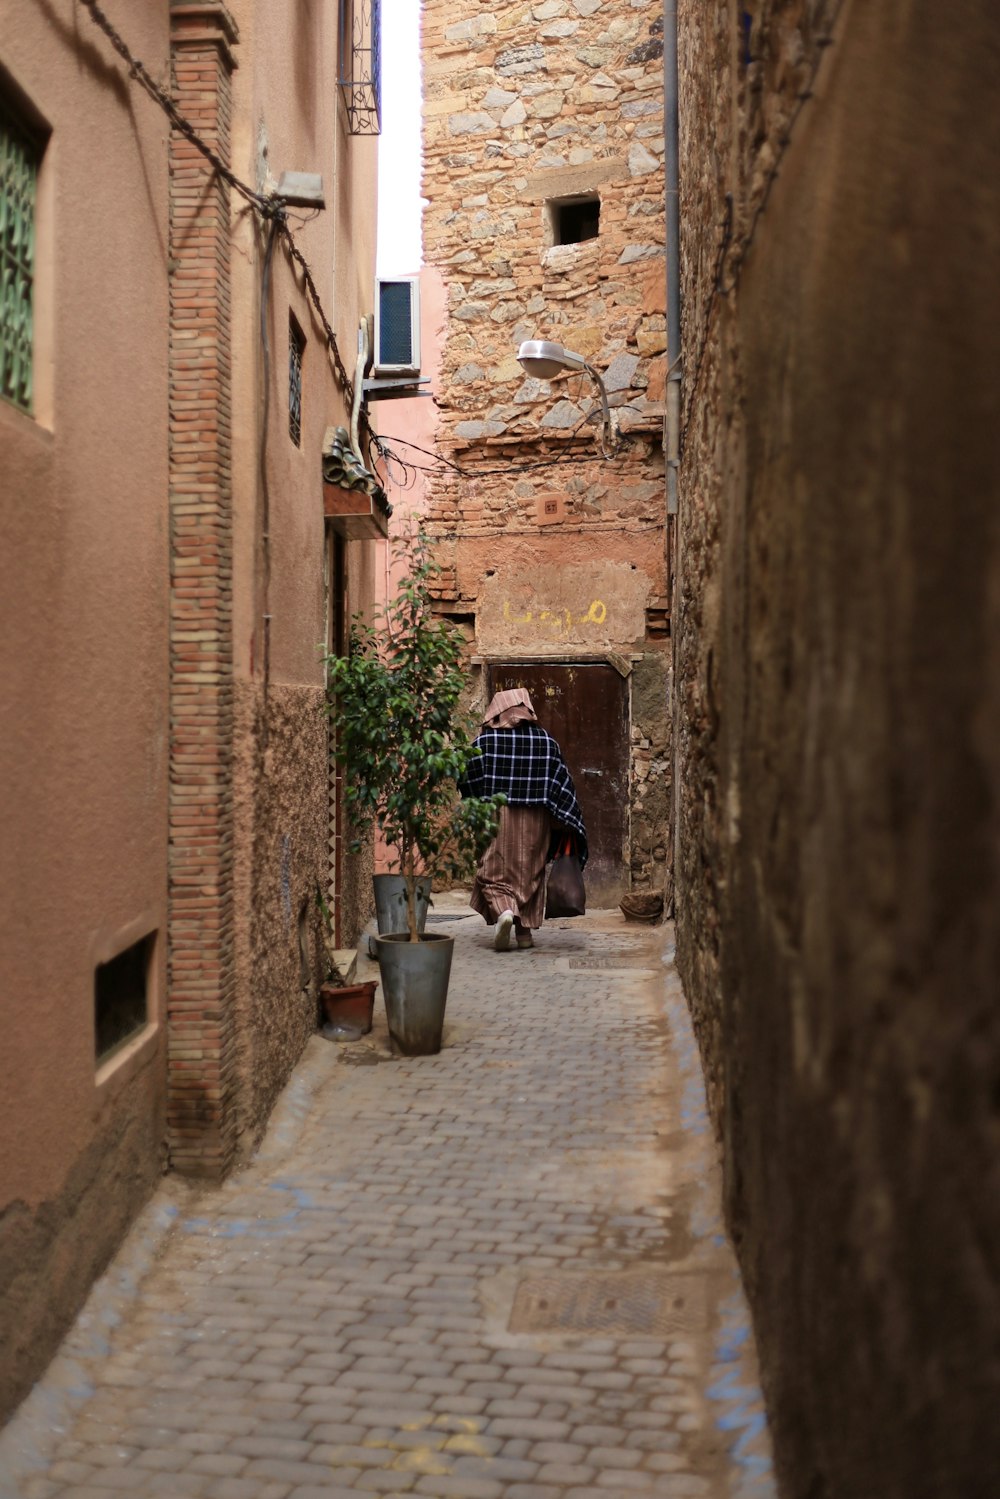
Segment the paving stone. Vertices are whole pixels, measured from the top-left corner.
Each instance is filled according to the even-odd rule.
[[[305,1459],[313,1448],[311,1442],[272,1436],[235,1437],[229,1445],[229,1451],[249,1458],[270,1458],[280,1460],[290,1460]]]
[[[508,1483],[533,1479],[539,1470],[539,1463],[507,1457],[490,1457],[486,1469],[490,1478]],[[455,1476],[477,1476],[483,1471],[482,1464],[471,1458],[459,1458],[454,1465]]]
[[[200,1453],[191,1460],[189,1469],[193,1472],[221,1476],[238,1476],[246,1469],[249,1459],[236,1454],[214,1452],[210,1453]]]
[[[646,1491],[652,1487],[657,1480],[651,1473],[620,1469],[608,1469],[597,1475],[596,1482],[599,1487],[612,1490],[623,1499],[626,1493]]]
[[[528,1418],[537,1417],[541,1408],[540,1404],[537,1400],[519,1399],[502,1399],[491,1400],[486,1408],[488,1414],[492,1417]]]
[[[620,1336],[583,1324],[564,1335],[507,1330],[520,1280],[543,1273],[576,1288],[587,1274],[667,1261],[668,1237],[698,1200],[698,1223],[716,1221],[719,1182],[711,1138],[689,1136],[675,1158],[660,1143],[680,1136],[685,1087],[672,1039],[687,1021],[673,999],[667,1027],[658,931],[634,932],[612,913],[544,927],[524,965],[497,961],[487,928],[472,921],[458,925],[446,1046],[440,1056],[359,1069],[321,1042],[307,1052],[301,1077],[314,1079],[311,1109],[279,1159],[264,1153],[221,1187],[199,1190],[197,1212],[186,1202],[129,1315],[108,1326],[109,1354],[86,1363],[90,1396],[60,1408],[59,1433],[43,1422],[30,1433],[33,1449],[49,1453],[48,1469],[24,1475],[10,1499],[159,1499],[339,1499],[346,1495],[409,1493],[439,1499],[626,1499],[631,1493],[686,1499],[737,1490],[739,1468],[730,1451],[755,1418],[752,1362],[718,1365],[712,1336],[719,1286],[740,1305],[730,1252],[715,1233],[694,1233],[685,1275],[705,1267],[709,1316],[685,1338]],[[629,955],[629,970],[557,968],[551,957]],[[738,1372],[745,1426],[706,1391]],[[356,1161],[330,1145],[349,1133],[366,1141]],[[707,1422],[729,1435],[706,1456]],[[765,1472],[753,1499],[774,1499]]]
[[[325,1444],[342,1444],[353,1445],[359,1443],[365,1435],[367,1429],[359,1423],[349,1422],[322,1422],[310,1428],[309,1437],[311,1442]]]
[[[92,1465],[83,1462],[71,1461],[60,1461],[51,1465],[48,1472],[51,1479],[64,1483],[84,1484],[93,1478],[96,1470]]]
[[[86,1483],[78,1486],[74,1485],[71,1491],[74,1499],[120,1499],[122,1490],[120,1489]]]
[[[264,1482],[254,1479],[225,1477],[212,1483],[207,1490],[207,1499],[287,1499],[291,1488],[291,1484],[280,1482]]]
[[[288,1499],[354,1499],[358,1491],[354,1485],[361,1475],[347,1470],[338,1473],[335,1480],[331,1483],[298,1486],[289,1492]]]
[[[191,1453],[181,1448],[159,1449],[152,1449],[140,1452],[133,1461],[134,1467],[176,1473],[187,1466],[191,1460]]]
[[[505,1499],[559,1499],[566,1492],[561,1486],[557,1486],[530,1482],[531,1483],[516,1483],[508,1487]]]
[[[99,1473],[94,1474],[91,1482],[117,1493],[136,1487],[136,1480],[129,1461],[129,1466],[103,1467]]]
[[[291,1459],[263,1458],[250,1459],[243,1477],[248,1480],[256,1478],[271,1479],[286,1483],[290,1486],[314,1481],[317,1470],[315,1464],[305,1461],[295,1461]]]
[[[532,1444],[529,1439],[520,1438],[506,1440],[502,1449],[502,1457],[520,1460],[528,1457]]]
[[[489,1479],[427,1477],[418,1480],[415,1486],[415,1492],[434,1496],[434,1499],[503,1499],[504,1491],[503,1484]]]
[[[498,1435],[526,1438],[533,1438],[539,1441],[547,1440],[560,1441],[568,1437],[568,1428],[564,1422],[550,1421],[528,1418],[500,1418],[490,1423],[490,1430]]]
[[[59,1496],[70,1492],[63,1484],[50,1478],[37,1476],[27,1480],[24,1486],[25,1499],[58,1499]]]
[[[589,1465],[554,1462],[545,1464],[540,1468],[537,1474],[539,1481],[553,1483],[563,1486],[577,1485],[589,1482],[595,1475],[595,1468]]]
[[[187,1472],[155,1472],[141,1480],[141,1491],[151,1495],[164,1495],[168,1499],[181,1499],[184,1495],[191,1499],[202,1499],[211,1480],[209,1476]],[[135,1492],[134,1486],[131,1492]]]

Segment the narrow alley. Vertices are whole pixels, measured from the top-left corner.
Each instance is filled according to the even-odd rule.
[[[108,1499],[121,1493],[231,1499],[332,1499],[364,1493],[409,1493],[458,1499],[612,1499],[639,1493],[669,1499],[766,1499],[775,1492],[745,1303],[719,1216],[720,1186],[698,1055],[673,961],[672,928],[629,925],[617,911],[547,925],[534,952],[493,953],[487,930],[456,895],[439,897],[432,920],[457,939],[443,1050],[439,1056],[405,1061],[391,1056],[380,999],[371,1036],[342,1046],[314,1036],[274,1115],[261,1152],[222,1186],[202,1189],[168,1177],[95,1290],[56,1360],[0,1438],[2,1499]]]

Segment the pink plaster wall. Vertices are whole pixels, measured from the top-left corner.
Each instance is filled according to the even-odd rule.
[[[420,465],[405,478],[398,464],[381,465],[380,471],[393,511],[390,526],[390,539],[400,537],[410,525],[419,525],[426,513],[428,486],[426,467],[434,461],[427,455],[435,450],[439,411],[433,398],[418,398],[371,403],[370,412],[373,426],[383,435],[388,447],[409,465]],[[434,395],[438,389],[446,334],[447,294],[442,276],[436,268],[424,267],[420,272],[420,305],[421,377],[429,377],[431,383],[423,388]],[[398,552],[390,544],[380,547],[381,556],[376,579],[376,604],[380,609],[395,591],[403,571]],[[398,868],[385,844],[377,836],[375,846],[375,872],[389,872]]]
[[[51,128],[39,190],[36,309],[38,400],[34,418],[0,400],[0,522],[5,580],[0,595],[0,698],[4,703],[0,771],[4,791],[0,851],[0,1000],[4,1013],[4,1085],[0,1092],[0,1272],[10,1324],[0,1405],[9,1404],[74,1309],[158,1174],[163,1105],[164,1035],[154,1019],[163,994],[166,906],[167,639],[167,224],[166,121],[133,87],[92,24],[71,0],[52,0],[45,8],[0,0],[0,64]],[[94,966],[152,929],[159,933],[152,984],[153,1021],[144,1035],[98,1074],[94,1065]],[[167,8],[138,7],[128,15],[130,43],[158,75],[167,68]],[[43,1298],[23,1279],[26,1268],[45,1284]]]
[[[324,333],[282,244],[274,252],[266,322],[271,350],[266,454],[267,500],[260,480],[263,415],[263,361],[259,316],[265,238],[248,213],[234,221],[233,310],[234,498],[234,618],[237,674],[259,677],[263,668],[263,614],[270,613],[270,674],[275,683],[321,685],[318,648],[324,636],[322,499],[320,448],[326,426],[349,423],[349,413],[324,344]],[[234,86],[233,159],[235,170],[264,193],[274,190],[283,171],[319,172],[323,178],[327,208],[315,216],[307,209],[290,209],[290,222],[298,244],[310,266],[349,373],[353,379],[359,318],[372,311],[375,245],[376,138],[350,137],[335,78],[338,6],[335,0],[285,9],[257,0],[239,0],[230,6],[240,30]],[[290,311],[304,332],[302,445],[296,449],[288,434],[287,371]],[[347,550],[350,608],[370,606],[376,543],[353,543]],[[263,535],[265,503],[269,507],[270,577],[266,584]]]
[[[326,428],[350,423],[350,410],[326,345],[324,329],[281,239],[274,245],[264,315],[270,358],[265,357],[260,318],[268,233],[250,214],[234,213],[232,262],[234,630],[237,709],[234,754],[237,1005],[240,1060],[239,1114],[242,1152],[250,1150],[316,1021],[316,983],[324,977],[322,931],[315,893],[329,885],[329,805],[327,725],[324,717],[321,648],[328,634],[321,450]],[[265,195],[275,190],[284,171],[321,174],[326,209],[289,208],[290,227],[309,266],[350,377],[355,375],[358,324],[372,310],[374,286],[377,139],[350,135],[337,79],[338,0],[276,8],[259,0],[234,0],[231,9],[239,28],[231,158],[236,172]],[[346,611],[371,610],[380,542],[352,542],[346,546]],[[288,433],[288,361],[290,313],[303,333],[301,443],[297,447]],[[371,883],[346,866],[339,909],[343,940],[350,942],[367,919]],[[303,984],[303,922],[311,982]]]
[[[430,383],[422,388],[431,396],[371,403],[372,422],[391,449],[407,463],[415,466],[410,482],[403,480],[399,466],[391,463],[380,470],[394,512],[390,525],[390,536],[400,536],[412,519],[419,522],[426,513],[428,493],[428,467],[435,461],[427,454],[435,452],[439,419],[438,407],[433,397],[439,393],[447,327],[447,292],[442,275],[436,268],[424,266],[419,275],[421,359],[420,376],[429,378]],[[400,568],[388,547],[378,583],[378,603],[383,603],[399,579]]]

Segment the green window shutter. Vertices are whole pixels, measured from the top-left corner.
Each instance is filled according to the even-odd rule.
[[[27,411],[32,409],[33,331],[32,307],[34,270],[36,193],[40,151],[30,135],[13,119],[0,99],[0,395]]]

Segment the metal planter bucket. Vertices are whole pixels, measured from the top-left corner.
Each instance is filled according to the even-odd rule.
[[[373,876],[378,932],[380,936],[393,933],[408,932],[405,877],[398,874],[381,874]],[[423,932],[430,900],[431,880],[427,878],[416,881],[416,911],[418,932]]]
[[[431,1055],[440,1052],[446,1002],[454,944],[454,937],[433,933],[422,936],[419,942],[411,943],[406,934],[387,934],[376,939],[389,1031],[400,1052],[407,1056]]]

